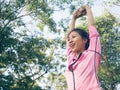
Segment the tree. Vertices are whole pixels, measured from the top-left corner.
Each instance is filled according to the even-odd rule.
[[[102,49],[102,55],[103,57],[102,64],[99,75],[101,83],[102,86],[104,90],[114,90],[116,88],[116,84],[119,83],[120,83],[120,73],[119,75],[120,71],[119,69],[120,67],[120,45],[119,47],[120,41],[120,37],[119,33],[120,35],[119,27],[115,25],[117,24],[115,23],[117,23],[115,17],[112,15],[108,13],[105,13],[104,16],[97,18],[97,26],[99,27],[97,27],[100,32],[101,37]]]
[[[63,74],[65,70],[66,65],[65,64],[66,60],[65,50],[65,40],[63,40],[63,36],[62,35],[66,32],[70,18],[66,17],[62,18],[60,22],[56,23],[51,15],[55,12],[66,11],[64,10],[69,9],[69,13],[71,14],[75,9],[77,7],[85,3],[85,1],[81,0],[77,1],[65,0],[1,0],[0,3],[1,10],[0,13],[0,83],[1,81],[0,86],[1,89],[10,90],[8,89],[15,90],[37,90],[54,89],[59,90],[66,89],[66,82]],[[112,53],[114,52],[119,53],[119,48],[120,50],[119,43],[120,43],[119,38],[119,31],[117,27],[119,25],[114,26],[116,22],[114,17],[110,15],[106,16],[97,18],[98,27],[99,31],[102,36],[103,54],[104,62],[103,60],[99,75],[103,88],[109,90],[114,88],[116,83],[119,83],[119,58],[119,54]],[[26,17],[24,16],[29,16],[36,22],[38,22],[36,26],[40,29],[38,32],[34,32],[34,28],[30,29],[27,28],[27,23],[24,23],[24,21],[23,17]],[[44,33],[45,30],[47,30],[47,34],[50,33],[57,37],[51,39],[51,36],[47,36],[47,38],[45,38]],[[91,5],[93,4],[93,0],[89,0],[88,4]],[[107,77],[104,75],[114,75],[114,77],[111,76]],[[60,27],[61,31],[57,29],[57,25]],[[29,35],[27,34],[30,30],[32,34]],[[47,25],[48,29],[45,28]],[[115,26],[114,28],[112,27]],[[108,51],[110,52],[105,52]]]
[[[49,69],[53,67],[50,63],[52,59],[52,56],[46,54],[47,49],[49,48],[49,53],[53,52],[52,47],[54,48],[53,43],[54,42],[50,42],[42,36],[41,32],[37,34],[40,34],[38,38],[36,34],[35,34],[31,35],[27,35],[27,31],[26,24],[23,22],[22,17],[32,14],[34,12],[30,12],[24,15],[21,15],[21,13],[24,9],[27,4],[28,6],[28,2],[25,2],[25,0],[6,1],[2,0],[3,1],[0,1],[1,10],[0,15],[0,83],[0,88],[4,90],[19,90],[17,89],[24,90],[31,90],[35,88],[38,88],[42,90],[40,86],[37,85],[36,80],[40,78],[45,74],[46,74]],[[16,32],[18,26],[21,30],[21,32]],[[24,29],[23,29],[20,27],[24,27]]]

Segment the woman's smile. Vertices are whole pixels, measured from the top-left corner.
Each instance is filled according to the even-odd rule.
[[[75,47],[75,43],[71,43],[70,46],[72,49]]]

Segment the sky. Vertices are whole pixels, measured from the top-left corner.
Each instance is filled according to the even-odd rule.
[[[111,7],[106,7],[104,3],[103,4],[103,0],[97,0],[94,2],[94,6],[91,7],[94,17],[99,16],[103,14],[105,9],[103,8],[106,8],[112,13],[116,16],[115,17],[119,18],[118,21],[120,19],[119,16],[120,18],[120,13],[117,11],[120,11],[120,8],[115,6],[110,8]],[[36,22],[39,22],[36,20],[32,20],[32,18],[28,16],[27,16],[23,18],[25,23],[28,23],[26,24],[28,28],[28,30],[32,30],[27,32],[29,33],[27,34],[33,34],[34,29],[35,30],[34,34],[36,31],[36,34],[39,30],[40,31],[38,27],[36,27]],[[53,18],[56,22],[57,23],[63,18],[63,19],[66,18],[71,18],[70,15],[68,7],[67,9],[66,7],[65,11],[60,10],[62,11],[58,10],[60,11],[55,11],[55,12],[52,17],[53,17]],[[45,29],[44,33],[47,33],[48,36],[53,36],[50,38],[55,37],[57,36],[55,35],[51,35],[48,31],[48,27],[43,28]],[[59,26],[57,25],[57,29],[59,29]],[[25,12],[21,13],[24,14],[25,14]]]
[[[92,6],[92,10],[94,15],[97,16],[101,15],[104,9],[102,5],[102,1],[97,1],[99,0],[96,1],[94,6]],[[62,18],[68,17],[70,13],[69,12],[67,8],[65,11],[56,11],[53,15],[55,21],[58,21]]]
[[[94,16],[99,16],[104,13],[105,8],[110,11],[110,12],[114,14],[114,16],[120,19],[120,6],[115,6],[115,5],[110,7],[106,6],[104,2],[102,1],[110,1],[111,3],[111,0],[97,0],[93,2],[95,3],[94,4],[91,8]],[[68,9],[64,10],[66,11],[56,11],[54,15],[53,16],[55,21],[58,21],[62,18],[68,17],[70,13],[69,14]],[[114,1],[115,0],[113,0],[113,1]]]

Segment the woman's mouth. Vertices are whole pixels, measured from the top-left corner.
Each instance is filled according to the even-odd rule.
[[[70,44],[70,47],[73,49],[75,46],[75,42],[74,44]]]

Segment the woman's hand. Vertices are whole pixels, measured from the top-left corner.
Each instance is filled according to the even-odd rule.
[[[86,10],[83,8],[78,8],[73,14],[72,18],[75,19],[76,19],[85,15],[86,15]]]

